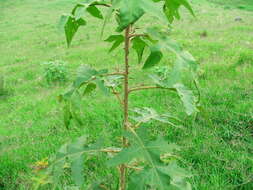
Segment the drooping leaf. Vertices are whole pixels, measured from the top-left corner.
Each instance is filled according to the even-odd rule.
[[[160,114],[156,112],[157,111],[151,108],[143,107],[145,108],[136,108],[132,111],[135,112],[135,116],[130,117],[135,121],[139,123],[146,123],[152,120],[158,121],[164,123],[166,123],[175,127],[177,127],[171,120],[179,122],[181,122],[180,120],[174,117],[170,114],[166,113],[164,114]]]
[[[89,6],[86,10],[93,16],[100,19],[103,19],[103,16],[101,12],[96,6],[92,5],[93,6]]]
[[[124,36],[122,35],[112,35],[109,37],[104,41],[109,42],[113,43],[113,44],[110,50],[108,51],[111,52],[116,49],[116,48],[120,46],[120,44],[124,42]]]
[[[73,143],[68,145],[67,150],[68,148],[68,156],[69,162],[70,160],[72,178],[76,185],[78,185],[80,188],[84,182],[83,169],[84,171],[84,154],[82,154],[83,148],[86,144],[87,138],[86,136],[81,136],[83,137],[78,138],[76,142]]]
[[[103,80],[99,79],[98,79],[96,80],[95,81],[95,82],[98,87],[103,93],[105,95],[109,95],[110,91],[109,90],[105,85],[105,82]]]
[[[182,84],[175,84],[174,87],[177,91],[181,100],[182,101],[185,108],[187,114],[189,115],[193,114],[193,113],[198,111],[196,104],[196,99],[192,91],[188,89]]]
[[[87,83],[88,82],[99,73],[94,69],[92,68],[88,65],[83,65],[78,68],[78,72],[76,80],[74,81],[73,85],[75,88],[79,88],[83,83]]]
[[[163,55],[160,49],[160,46],[156,45],[151,47],[150,46],[150,50],[151,52],[149,56],[145,62],[143,66],[143,69],[147,69],[154,66],[160,62],[163,56]]]
[[[72,15],[63,15],[60,20],[60,22],[59,26],[62,27],[63,25],[64,29],[67,42],[67,44],[69,47],[71,43],[73,38],[77,31],[80,26],[82,26],[86,25],[86,21],[84,19],[80,18],[76,18]]]
[[[70,164],[71,176],[76,185],[80,187],[84,184],[84,178],[83,174],[84,168],[84,162],[86,158],[86,155],[93,154],[102,150],[103,148],[102,142],[98,142],[94,144],[88,145],[87,142],[87,138],[86,136],[82,136],[72,143],[67,144],[63,145],[60,149],[56,154],[56,156],[52,159],[52,163],[49,168],[47,174],[52,176],[53,178],[54,179],[58,181],[59,177],[63,175],[63,168]]]
[[[167,78],[162,78],[157,75],[150,75],[151,79],[153,80],[155,84],[163,88],[169,89],[177,92],[185,108],[185,110],[188,115],[192,115],[194,113],[198,112],[197,105],[198,107],[196,98],[191,90],[187,89],[182,83],[179,83],[173,79],[172,75]]]
[[[123,76],[119,75],[115,75],[111,76],[108,76],[104,78],[105,82],[105,86],[110,88],[114,88],[119,87],[123,84],[122,83]]]
[[[145,42],[145,41],[142,40],[141,37],[136,37],[131,41],[133,42],[133,46],[132,46],[135,51],[136,51],[138,58],[138,63],[141,63],[144,50],[147,45]]]

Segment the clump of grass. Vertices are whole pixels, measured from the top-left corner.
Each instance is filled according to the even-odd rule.
[[[235,64],[234,63],[232,67],[234,68],[242,66],[253,65],[253,55],[252,57],[251,53],[246,52],[242,52],[242,54],[241,52]]]
[[[66,82],[67,80],[67,74],[68,72],[66,67],[66,63],[62,61],[56,60],[57,61],[52,61],[44,63],[43,62],[44,70],[44,77],[47,83],[49,84],[53,84],[57,83],[62,84]]]

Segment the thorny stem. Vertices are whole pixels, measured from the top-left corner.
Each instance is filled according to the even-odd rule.
[[[125,131],[126,129],[127,131],[129,123],[128,118],[129,117],[128,113],[129,109],[128,104],[129,98],[128,100],[129,90],[129,56],[130,38],[130,26],[128,26],[125,30],[125,49],[124,47],[125,53],[125,66],[124,85],[124,104],[123,108],[124,116],[124,121],[123,125]],[[126,188],[126,172],[127,168],[123,163],[120,167],[120,175],[119,190],[125,190]],[[126,147],[127,145],[127,141],[125,137],[123,137],[123,147]]]

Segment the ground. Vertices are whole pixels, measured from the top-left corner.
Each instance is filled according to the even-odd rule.
[[[83,118],[85,122],[81,127],[72,123],[70,131],[66,129],[63,122],[61,105],[57,100],[57,96],[66,90],[74,77],[76,68],[82,64],[88,64],[100,68],[114,68],[120,67],[123,54],[119,48],[113,54],[108,54],[109,45],[99,39],[100,26],[99,21],[95,21],[79,31],[71,47],[67,49],[63,34],[57,30],[57,23],[62,13],[69,12],[74,3],[67,0],[0,0],[0,70],[5,79],[5,89],[0,98],[0,189],[9,190],[15,189],[22,190],[31,188],[34,162],[50,157],[64,143],[81,135],[88,134],[94,139],[104,135],[107,144],[117,141],[118,130],[121,124],[122,115],[119,110],[119,105],[115,102],[114,97],[105,97],[98,92],[83,100]],[[194,0],[193,5],[197,18],[188,15],[183,8],[182,20],[174,23],[171,36],[182,44],[184,48],[191,52],[200,64],[199,81],[201,96],[202,111],[196,119],[188,117],[181,112],[181,105],[174,107],[179,104],[173,96],[162,91],[156,92],[152,91],[137,93],[131,97],[131,107],[152,106],[159,111],[169,111],[185,120],[184,128],[174,128],[155,123],[150,124],[153,128],[155,133],[162,133],[171,141],[180,145],[182,149],[179,154],[182,166],[186,167],[194,174],[190,181],[195,190],[253,190],[253,51],[253,2],[249,0],[226,0],[222,1],[212,0]],[[51,60],[62,60],[68,63],[68,82],[63,85],[48,85],[43,78],[43,63]],[[102,178],[110,173],[107,169],[102,169],[102,160],[94,158],[93,163],[88,163],[90,167],[96,170],[99,174],[88,174],[93,177]],[[140,67],[134,63],[132,84],[146,80],[145,76],[140,76],[137,71]],[[106,28],[105,37],[113,31],[111,22]],[[131,62],[137,61],[134,52],[131,56]],[[116,181],[110,176],[109,182]]]

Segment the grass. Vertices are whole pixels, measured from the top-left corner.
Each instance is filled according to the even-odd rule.
[[[231,8],[235,8],[251,11],[253,11],[253,5],[251,0],[221,0],[223,1],[219,0],[208,0],[209,2],[224,6],[224,8],[231,9]]]
[[[77,126],[72,123],[70,132],[64,128],[60,105],[57,101],[57,97],[60,93],[64,92],[74,76],[76,68],[82,64],[89,64],[98,68],[111,68],[120,67],[123,53],[118,49],[112,56],[107,53],[108,45],[100,40],[97,34],[100,30],[97,20],[78,33],[71,48],[67,49],[63,34],[57,32],[55,27],[61,13],[68,12],[75,2],[64,0],[47,0],[39,2],[35,0],[0,0],[0,70],[5,79],[5,94],[0,96],[0,189],[7,190],[17,189],[21,190],[30,189],[33,172],[32,166],[36,161],[41,160],[51,155],[58,149],[60,145],[83,134],[88,134],[94,139],[104,135],[106,144],[110,145],[117,140],[118,130],[121,124],[122,115],[118,112],[119,106],[115,102],[114,98],[104,97],[99,93],[93,94],[82,102],[84,126]],[[253,103],[252,99],[253,93],[253,32],[253,12],[232,8],[238,5],[237,1],[226,1],[231,8],[225,9],[205,1],[195,0],[193,5],[197,16],[197,20],[185,14],[181,21],[174,24],[172,36],[194,55],[200,64],[200,87],[202,94],[201,102],[205,111],[200,114],[196,121],[181,114],[183,108],[173,96],[162,91],[155,92],[137,93],[131,96],[131,107],[153,105],[155,109],[161,112],[171,110],[185,121],[185,129],[176,129],[156,123],[151,123],[154,133],[162,133],[171,141],[181,145],[182,166],[189,167],[194,175],[191,181],[195,190],[253,190]],[[69,82],[64,85],[48,86],[43,79],[43,67],[41,63],[56,60],[62,60],[68,63]],[[88,163],[86,175],[92,178],[104,179],[109,183],[116,183],[115,172],[103,169],[102,159],[93,158]],[[133,66],[135,79],[132,84],[146,80],[145,77],[137,75],[135,71],[139,66]],[[253,1],[239,1],[251,9]],[[105,37],[112,31],[111,23],[106,29]],[[235,22],[234,18],[240,16],[243,22]],[[130,61],[136,61],[136,57],[133,53]],[[100,174],[94,175],[92,168]]]

